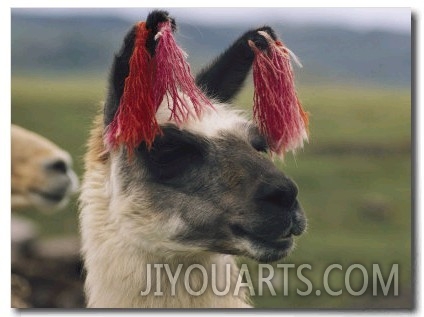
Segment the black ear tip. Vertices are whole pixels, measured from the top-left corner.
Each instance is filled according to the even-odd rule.
[[[275,32],[271,27],[267,26],[263,26],[249,31],[245,34],[245,39],[252,41],[253,41],[256,47],[261,50],[265,50],[268,49],[269,45],[268,41],[263,35],[259,34],[259,31],[266,32],[274,41],[278,40]]]
[[[163,10],[154,10],[148,14],[146,21],[146,27],[149,31],[149,35],[146,42],[146,46],[152,57],[155,54],[156,42],[154,38],[158,31],[158,27],[159,23],[170,21],[172,30],[175,31],[176,27],[175,20],[174,18],[170,17],[168,12]]]
[[[269,34],[272,38],[273,40],[277,40],[277,36],[274,30],[269,26],[265,25],[266,26],[261,27],[256,30],[260,31],[264,31]]]
[[[174,31],[176,26],[174,18],[170,17],[168,11],[162,10],[154,10],[148,14],[146,21],[146,28],[150,30],[153,30],[153,33],[156,33],[158,24],[162,22],[170,21],[173,29]]]

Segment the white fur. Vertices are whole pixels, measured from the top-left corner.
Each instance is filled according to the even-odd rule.
[[[229,105],[225,104],[214,103],[212,107],[205,107],[200,119],[193,115],[189,120],[181,124],[180,128],[186,130],[195,134],[210,138],[218,137],[221,131],[229,131],[236,132],[241,129],[245,129],[248,125],[248,121],[244,112],[240,110],[231,109]],[[163,125],[167,123],[175,124],[175,122],[170,119],[171,113],[166,102],[164,101],[159,108],[156,117],[159,124]],[[190,101],[185,100],[187,105],[191,105]]]
[[[88,307],[106,308],[177,307],[195,308],[206,307],[225,307],[230,308],[251,307],[247,303],[245,291],[234,297],[233,293],[238,275],[238,268],[232,256],[218,254],[202,251],[193,246],[187,247],[172,241],[172,235],[184,230],[185,223],[177,217],[168,217],[153,209],[152,203],[143,193],[143,185],[122,191],[118,175],[118,155],[113,152],[107,162],[90,162],[82,187],[80,199],[81,206],[80,223],[82,238],[82,253],[84,257],[87,274],[85,287]],[[205,293],[198,297],[190,295],[184,284],[184,272],[192,264],[200,264],[206,269],[210,279],[212,264],[216,264],[221,272],[225,272],[225,266],[228,262],[231,266],[231,290],[226,296],[218,296],[213,293],[210,281]],[[246,126],[246,120],[236,111],[231,111],[224,105],[216,105],[215,110],[210,109],[205,112],[201,120],[191,120],[179,128],[209,137],[219,136],[219,132],[225,130],[236,130]],[[139,294],[147,288],[146,273],[147,264],[169,264],[173,273],[179,264],[184,265],[176,285],[176,295],[172,297],[169,290],[171,285],[163,268],[160,279],[163,296],[154,296],[157,275],[152,274],[152,290],[146,297]],[[168,123],[170,113],[165,104],[158,111],[158,120],[160,124]],[[190,274],[192,289],[199,290],[202,281],[200,275]],[[224,289],[225,274],[219,276],[219,289]]]
[[[82,236],[82,252],[84,256],[87,273],[85,288],[88,301],[88,307],[107,308],[166,307],[250,307],[246,304],[244,292],[235,297],[231,291],[225,296],[216,296],[212,291],[210,281],[204,294],[198,297],[194,297],[188,293],[184,285],[183,275],[186,269],[192,264],[199,264],[207,269],[209,278],[212,264],[216,264],[222,272],[227,262],[231,265],[231,290],[234,289],[237,278],[238,269],[232,257],[193,250],[188,251],[168,239],[167,234],[181,230],[182,222],[175,218],[167,220],[161,218],[155,213],[150,213],[147,202],[144,210],[140,209],[140,213],[145,214],[144,221],[136,222],[131,226],[131,221],[126,221],[121,218],[127,216],[132,203],[127,199],[116,194],[110,196],[110,185],[107,181],[107,172],[100,165],[99,168],[88,172],[82,188],[80,221]],[[170,283],[166,276],[165,270],[162,270],[161,285],[164,296],[155,296],[154,291],[156,287],[156,276],[152,273],[152,290],[148,296],[141,296],[140,292],[146,289],[146,269],[148,263],[169,264],[173,273],[179,263],[184,266],[176,285],[176,296],[171,296],[169,291]],[[201,279],[194,274],[190,274],[192,289],[200,289]],[[219,281],[220,289],[224,288],[223,281]]]

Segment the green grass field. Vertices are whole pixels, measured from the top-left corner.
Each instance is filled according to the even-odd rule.
[[[296,288],[304,290],[306,286],[295,278],[294,270],[290,271],[288,296],[283,296],[281,290],[281,276],[275,279],[277,296],[254,296],[253,300],[257,307],[312,308],[411,308],[413,297],[411,281],[411,239],[412,235],[411,184],[411,109],[410,91],[405,89],[386,89],[373,87],[311,86],[299,88],[299,94],[306,110],[310,112],[310,142],[294,156],[289,153],[284,162],[278,164],[300,187],[300,200],[307,214],[309,222],[308,232],[298,239],[296,251],[280,263],[311,264],[312,270],[304,274],[313,282],[314,289],[322,289],[323,272],[328,265],[338,263],[343,265],[343,271],[335,270],[331,280],[332,289],[339,290],[347,267],[353,264],[360,264],[370,270],[373,264],[379,264],[384,274],[392,264],[399,264],[399,296],[376,296],[372,295],[372,282],[363,296],[352,296],[345,289],[341,296],[333,297],[324,294],[316,296],[315,291],[309,296],[296,295]],[[106,80],[97,78],[60,78],[12,77],[12,122],[33,130],[51,139],[73,155],[75,168],[78,174],[82,176],[82,159],[91,122],[106,91]],[[33,210],[23,210],[23,214],[36,220],[45,235],[74,234],[78,231],[76,201],[65,210],[53,215],[45,215]],[[250,109],[252,103],[250,90],[246,88],[237,101]],[[357,271],[352,274],[352,288],[359,290],[362,285],[362,277]],[[246,259],[239,260],[250,264],[254,273],[255,263]]]

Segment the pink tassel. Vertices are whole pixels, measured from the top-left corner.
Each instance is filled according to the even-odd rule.
[[[269,44],[269,48],[266,52],[262,51],[255,46],[254,42],[249,40],[249,44],[255,53],[255,58],[253,66],[253,75],[255,91],[254,94],[254,118],[260,130],[267,138],[271,150],[281,156],[284,152],[291,151],[303,146],[303,142],[308,139],[308,115],[303,110],[295,89],[293,72],[290,61],[289,50],[285,48],[282,42],[273,40],[266,32],[260,31],[258,32],[266,38]]]
[[[194,78],[191,74],[189,65],[186,60],[186,54],[176,43],[172,33],[171,23],[168,21],[159,24],[159,31],[155,37],[158,41],[154,58],[156,69],[156,79],[154,83],[154,90],[155,102],[160,104],[165,94],[166,95],[168,106],[171,111],[171,117],[178,125],[186,121],[190,116],[195,118],[201,116],[202,111],[205,106],[213,107],[209,100],[195,84]],[[194,108],[190,107],[184,97],[188,98]]]
[[[135,147],[144,141],[150,149],[157,134],[162,133],[156,118],[156,113],[165,95],[166,96],[171,114],[170,120],[174,120],[178,124],[185,122],[191,117],[200,117],[204,106],[213,107],[211,103],[196,85],[190,71],[189,65],[185,59],[185,54],[177,45],[174,39],[170,22],[159,23],[159,31],[155,37],[158,41],[153,59],[145,47],[149,31],[146,29],[145,22],[138,23],[134,50],[129,62],[129,74],[125,81],[124,90],[117,113],[114,119],[107,128],[106,135],[106,142],[110,149],[114,149],[121,144],[125,145],[130,157]],[[192,107],[187,103],[191,101]]]
[[[115,148],[122,144],[126,146],[130,156],[135,148],[143,139],[150,147],[156,135],[161,131],[155,117],[158,105],[155,104],[151,93],[152,87],[152,83],[151,57],[145,46],[148,33],[144,22],[137,24],[137,30],[134,48],[132,55],[129,62],[129,74],[125,81],[124,90],[117,113],[107,129],[106,136],[106,142],[111,149]]]

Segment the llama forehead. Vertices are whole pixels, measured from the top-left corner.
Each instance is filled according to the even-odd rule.
[[[225,131],[232,132],[243,138],[247,137],[249,129],[251,128],[252,124],[247,118],[243,111],[234,109],[232,109],[230,105],[217,103],[213,103],[213,108],[205,108],[200,118],[191,117],[180,125],[179,124],[180,129],[211,139],[218,137]],[[160,125],[175,124],[170,118],[171,117],[171,113],[166,102],[163,102],[159,108],[156,116],[157,120]]]
[[[63,150],[49,140],[33,132],[16,125],[11,125],[12,149],[12,161],[16,163],[21,159],[29,160],[34,162],[43,161],[47,162],[51,159],[62,159],[67,165],[72,165],[72,159],[69,153]]]

